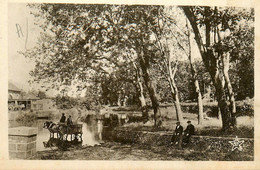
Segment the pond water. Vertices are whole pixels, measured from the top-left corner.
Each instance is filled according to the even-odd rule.
[[[101,120],[91,120],[87,122],[78,122],[79,124],[83,124],[82,131],[83,132],[82,137],[82,143],[79,144],[82,145],[88,145],[92,146],[97,145],[103,142],[102,139],[103,121]],[[54,149],[56,148],[55,143],[57,140],[50,139],[50,134],[48,129],[43,128],[44,121],[45,122],[49,120],[43,119],[39,119],[31,126],[33,127],[37,127],[38,131],[36,145],[36,150],[39,151],[49,150]],[[16,127],[21,125],[15,121],[9,121],[9,127]],[[44,141],[46,145],[47,142],[48,144],[48,141],[53,143],[52,147],[47,146],[45,145],[44,147]],[[70,141],[70,135],[68,138],[68,141]],[[55,138],[57,137],[55,133]]]

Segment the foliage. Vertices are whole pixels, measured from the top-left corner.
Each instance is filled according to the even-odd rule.
[[[186,47],[185,35],[186,31],[182,13],[174,7],[139,5],[122,5],[48,4],[30,4],[34,15],[38,19],[37,23],[43,29],[36,48],[24,52],[25,56],[36,59],[36,66],[31,74],[36,82],[44,81],[52,83],[49,88],[56,88],[63,91],[65,97],[57,99],[61,108],[71,108],[78,102],[65,96],[67,90],[63,86],[77,85],[78,90],[87,89],[85,101],[90,108],[103,104],[115,105],[121,102],[123,98],[127,96],[126,104],[137,104],[138,92],[135,70],[133,66],[133,62],[142,72],[141,81],[146,85],[145,96],[149,97],[155,111],[160,102],[173,102],[165,69],[163,59],[168,55],[183,59]],[[229,52],[231,56],[232,67],[230,71],[231,79],[237,98],[242,99],[248,96],[253,96],[253,60],[254,48],[253,10],[239,8],[191,7],[197,17],[196,23],[204,30],[206,23],[210,22],[212,34],[217,27],[221,33],[227,34],[220,43],[215,38],[209,49],[219,54],[223,52]],[[180,93],[181,101],[194,100],[194,91],[191,79],[189,65],[185,62],[179,62],[178,71],[176,75],[176,80]],[[206,70],[200,61],[195,61],[201,90],[213,86]]]
[[[101,88],[102,102],[100,103],[104,104],[117,105],[119,101],[121,104],[121,106],[124,99],[125,99],[126,104],[130,105],[135,104],[139,104],[138,98],[137,87],[135,80],[135,75],[133,75],[134,69],[129,66],[125,65],[124,67],[114,71],[109,75],[105,75],[103,76],[101,82],[100,80]]]
[[[220,55],[224,52],[229,52],[231,64],[229,73],[231,81],[232,86],[236,95],[236,100],[242,100],[248,97],[252,98],[254,95],[254,24],[254,9],[250,8],[218,7],[207,7],[209,8],[201,7],[194,8],[197,21],[202,28],[207,24],[211,25],[211,30],[215,34],[219,29],[220,35],[212,36],[211,38],[213,43],[211,43],[211,48],[220,54]],[[221,39],[221,42],[218,40]]]
[[[210,74],[213,84],[216,90],[216,95],[222,119],[223,130],[227,130],[237,125],[235,115],[236,110],[234,93],[228,72],[230,68],[230,62],[236,59],[238,53],[244,49],[243,43],[239,44],[240,41],[244,41],[249,43],[248,45],[252,47],[254,46],[252,40],[251,42],[240,38],[242,37],[236,37],[237,32],[240,32],[242,28],[247,32],[252,32],[246,35],[253,38],[252,29],[247,29],[249,28],[253,28],[254,17],[254,13],[253,9],[236,8],[226,7],[191,7],[183,6],[182,8],[186,16],[189,21],[195,36],[195,39],[205,66]],[[202,37],[200,32],[204,32],[205,38]],[[247,24],[250,27],[246,27]]]
[[[47,96],[45,92],[41,91],[39,91],[37,96],[41,99],[45,99]]]
[[[237,101],[237,105],[236,107],[237,111],[236,115],[237,117],[242,116],[254,116],[254,103],[251,101],[253,101],[252,99],[250,100]],[[217,103],[204,103],[203,108],[204,112],[206,112],[208,116],[213,117],[218,117],[218,107]],[[197,103],[183,103],[181,104],[183,112],[188,113],[197,113],[198,111]]]
[[[183,102],[190,100],[189,101],[197,101],[196,94],[192,80],[192,76],[190,72],[190,66],[189,62],[184,60],[185,61],[179,61],[178,65],[178,69],[176,75],[176,82],[180,95],[180,100]],[[156,81],[157,87],[157,89],[161,103],[172,103],[172,97],[170,93],[169,94],[170,88],[167,80],[167,76],[163,69],[162,73],[157,73],[156,77],[158,78],[157,83]],[[213,89],[214,89],[214,86],[212,85],[210,77],[203,64],[202,61],[197,60],[193,62],[196,68],[199,82],[202,95],[204,95],[207,91],[205,90],[209,87]],[[213,90],[212,95],[214,92]]]
[[[35,124],[35,123],[37,119],[37,113],[35,112],[21,112],[16,119],[16,121],[20,124],[24,126],[28,126],[30,127]]]
[[[58,109],[70,109],[76,106],[77,104],[78,106],[78,102],[77,99],[67,96],[63,96],[57,95],[55,99],[56,103]]]

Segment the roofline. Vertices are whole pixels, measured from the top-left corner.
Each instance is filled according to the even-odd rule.
[[[8,91],[13,91],[18,92],[22,92],[22,90],[18,90],[8,89]]]

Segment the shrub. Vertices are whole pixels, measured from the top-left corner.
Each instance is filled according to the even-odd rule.
[[[141,107],[136,105],[130,105],[132,106],[128,106],[118,107],[112,108],[112,111],[141,111]]]
[[[21,112],[16,119],[16,121],[20,124],[24,126],[33,126],[37,119],[37,115],[36,112]]]
[[[254,100],[252,99],[247,99],[245,100],[236,102],[237,116],[253,116],[254,114]],[[212,103],[203,103],[203,108],[204,112],[206,112],[208,116],[213,117],[217,117],[218,115],[218,107],[216,102]],[[198,110],[197,103],[182,103],[181,105],[183,113],[192,113],[197,114],[198,112]]]
[[[49,117],[47,118],[51,120],[55,119],[59,119],[60,117],[60,115],[54,114],[54,111],[52,110],[40,110],[36,112],[37,116],[40,117]]]

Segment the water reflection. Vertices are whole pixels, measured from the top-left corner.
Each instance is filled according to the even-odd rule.
[[[102,141],[102,127],[103,129],[102,122],[99,120],[94,120],[89,123],[79,122],[79,124],[82,124],[82,141],[78,139],[73,135],[71,138],[69,134],[68,140],[66,140],[59,142],[58,139],[48,137],[48,141],[42,139],[46,139],[46,131],[48,134],[48,130],[46,129],[41,128],[41,126],[38,126],[38,129],[43,129],[41,132],[43,131],[45,133],[38,133],[39,140],[37,140],[39,143],[39,148],[38,146],[37,150],[41,149],[45,150],[49,146],[55,145],[57,147],[57,143],[59,145],[64,145],[68,147],[71,145],[88,145],[92,146],[100,144]],[[62,146],[58,146],[59,147],[63,148]],[[42,141],[43,145],[41,144],[40,144]]]
[[[83,142],[85,144],[93,146],[93,145],[98,144],[103,142],[102,137],[103,124],[103,120],[101,118],[97,117],[94,115],[88,115],[85,120],[86,123],[83,124]],[[84,135],[84,130],[86,134],[87,135]],[[88,141],[84,142],[84,140],[86,140]],[[87,138],[85,139],[84,138],[84,137]]]
[[[101,120],[93,119],[86,122],[77,122],[83,125],[82,128],[82,145],[88,145],[93,146],[99,144],[103,142],[102,139],[103,121]],[[33,123],[32,127],[36,127],[38,129],[36,145],[36,150],[39,151],[49,150],[57,148],[56,144],[58,144],[55,134],[55,138],[50,138],[50,133],[48,129],[43,128],[43,124],[48,120],[46,119],[39,119]],[[9,121],[9,127],[15,127],[22,126],[21,124],[15,121]],[[69,142],[71,142],[69,136],[68,141]],[[72,144],[76,144],[74,143],[69,143]]]
[[[57,149],[63,150],[64,151],[73,146],[82,146],[82,141],[76,139],[78,138],[75,138],[75,139],[71,141],[65,140],[61,140],[57,138],[52,138],[51,136],[47,142],[43,142],[44,148]]]
[[[82,124],[82,141],[81,145],[88,145],[92,146],[97,145],[103,142],[104,138],[107,139],[111,137],[110,132],[114,127],[119,126],[125,123],[125,119],[124,118],[113,115],[111,115],[107,118],[93,115],[88,115],[84,121],[85,122],[79,122],[77,123]],[[39,119],[33,123],[32,127],[37,127],[38,131],[36,145],[36,150],[39,151],[50,150],[56,148],[57,148],[57,144],[59,143],[56,138],[56,134],[54,139],[50,137],[50,133],[48,129],[43,128],[43,124],[48,120],[46,119]],[[9,127],[15,127],[20,126],[22,125],[15,121],[9,121]],[[70,139],[70,137],[68,137],[68,141],[66,142],[72,142],[72,143],[69,144],[75,144]],[[106,127],[106,129],[103,128]]]
[[[93,146],[101,143],[99,142],[101,141],[96,140],[95,137],[95,131],[93,134],[93,127],[89,126],[85,123],[83,123],[82,131],[83,131],[82,139],[83,141],[82,145],[88,145]]]

